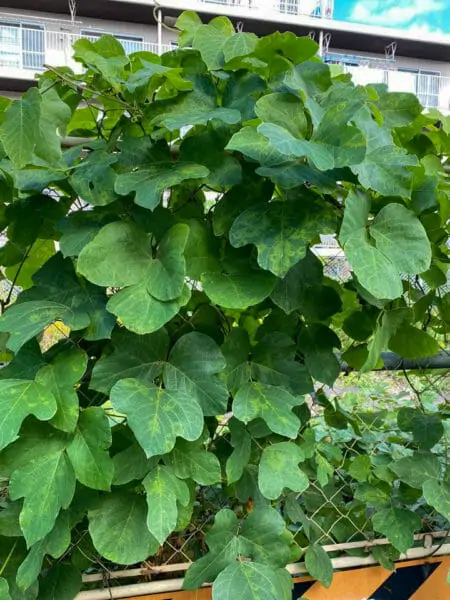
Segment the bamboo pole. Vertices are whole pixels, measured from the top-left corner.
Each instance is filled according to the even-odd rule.
[[[75,600],[113,600],[130,598],[146,594],[154,594],[179,591],[182,589],[183,577],[164,581],[158,581],[113,587],[81,592],[76,596]],[[421,547],[413,548],[402,554],[397,562],[430,557],[450,555],[450,543],[447,544],[435,544],[425,548]],[[379,564],[371,555],[363,558],[359,557],[346,556],[332,559],[333,570],[357,568]],[[292,575],[308,575],[304,563],[293,563],[286,566],[287,571]],[[365,547],[369,545],[380,545],[380,542],[390,543],[386,540],[376,540],[376,544],[366,542],[364,546],[353,546],[361,542],[331,546],[332,549],[337,548],[341,550],[359,547]],[[426,542],[428,537],[436,538],[447,537],[448,532],[438,532],[434,534],[421,534],[415,537]],[[185,564],[179,565],[180,570],[184,570]]]

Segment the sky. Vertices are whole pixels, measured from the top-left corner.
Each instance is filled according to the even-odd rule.
[[[339,20],[363,23],[374,25],[404,29],[418,35],[422,33],[437,33],[450,35],[450,0],[335,0],[334,18]]]

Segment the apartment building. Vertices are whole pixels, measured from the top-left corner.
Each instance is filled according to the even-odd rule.
[[[79,67],[72,59],[71,44],[81,37],[94,39],[104,33],[114,34],[128,53],[140,50],[162,53],[176,46],[176,35],[165,26],[173,26],[178,14],[185,9],[196,10],[205,21],[219,14],[226,15],[241,29],[263,35],[276,30],[284,31],[289,30],[299,35],[309,35],[318,41],[323,59],[352,73],[358,83],[387,83],[391,91],[409,91],[417,94],[425,106],[450,113],[450,36],[423,34],[420,38],[405,31],[344,22],[334,19],[334,7],[341,0],[160,0],[156,2],[152,0],[1,0],[0,15],[0,93],[11,94],[20,92],[32,85],[36,74],[42,71],[45,65]]]

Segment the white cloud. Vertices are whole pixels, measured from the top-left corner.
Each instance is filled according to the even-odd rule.
[[[433,12],[439,12],[445,9],[446,0],[360,0],[354,7],[350,17],[352,21],[365,22],[363,23],[390,26],[406,26],[417,20],[421,20]]]
[[[426,23],[419,24],[415,23],[407,27],[407,31],[412,35],[420,36],[424,34],[427,35],[433,34],[442,35],[442,36],[446,35],[443,29],[437,27],[433,27]]]

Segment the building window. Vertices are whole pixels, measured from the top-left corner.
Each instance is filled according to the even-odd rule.
[[[18,23],[0,22],[0,66],[7,67],[37,70],[43,69],[45,61],[45,34],[44,27],[40,25],[24,23]]]
[[[389,81],[388,83],[390,91],[405,92],[410,92],[415,94],[423,105],[428,108],[434,108],[439,106],[439,100],[441,81],[440,72],[435,71],[406,69],[399,69],[395,71],[389,71]]]
[[[279,7],[280,12],[286,14],[292,14],[297,15],[299,11],[298,10],[298,0],[280,0]]]
[[[138,36],[127,35],[117,34],[110,34],[117,40],[121,43],[127,55],[136,52],[142,51],[144,48],[143,38]],[[82,37],[86,38],[93,42],[97,41],[100,37],[109,32],[101,32],[86,30],[81,32]]]

